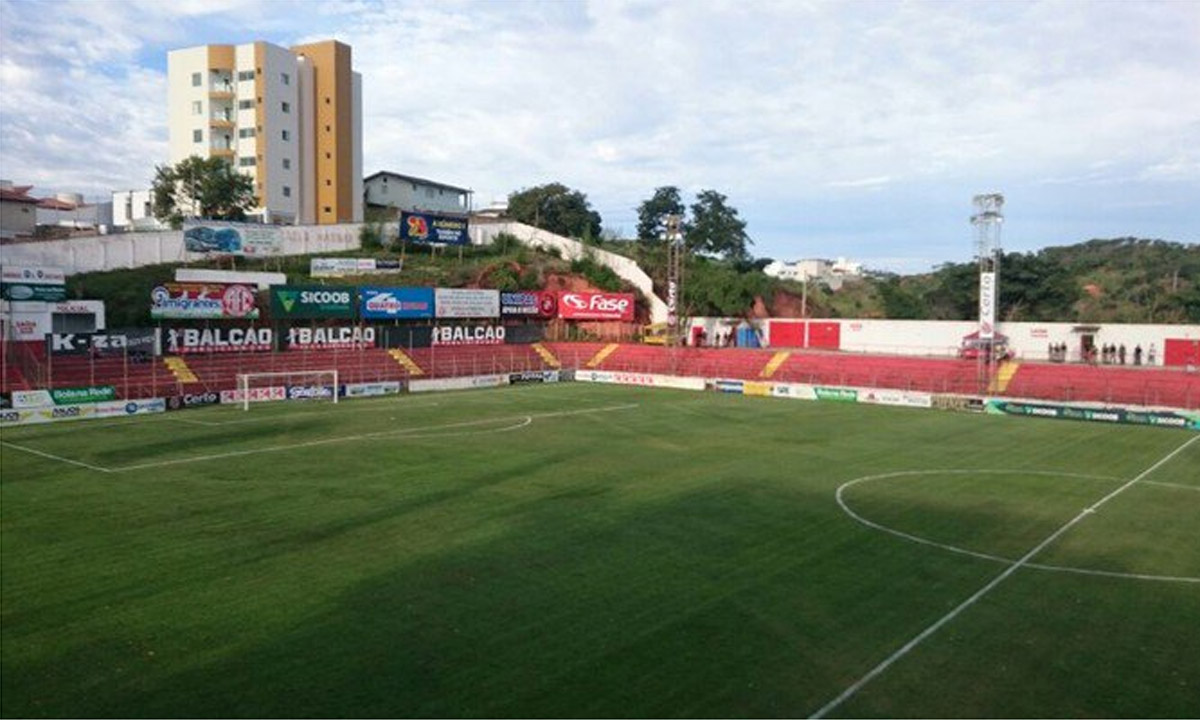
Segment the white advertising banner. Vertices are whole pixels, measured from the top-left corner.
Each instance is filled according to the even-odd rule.
[[[505,375],[493,375],[473,376],[433,379],[418,379],[410,381],[408,390],[412,393],[496,387],[509,384],[509,376]]]
[[[926,393],[887,389],[859,389],[857,398],[859,403],[863,403],[922,408],[931,408],[933,404],[932,394]]]
[[[784,398],[816,401],[817,397],[814,386],[806,384],[786,383],[777,383],[772,383],[771,392],[771,396]]]
[[[982,340],[994,338],[995,334],[996,294],[996,277],[994,272],[983,272],[980,276],[979,336]]]
[[[477,289],[435,288],[435,316],[439,318],[498,318],[500,314],[500,304],[499,291],[494,289]]]
[[[249,389],[249,402],[255,402],[282,401],[288,398],[286,386],[270,386],[268,387],[257,387]],[[242,404],[246,397],[246,393],[242,390],[223,390],[220,394],[220,403],[225,404]]]
[[[581,371],[576,372],[575,380],[582,382],[606,383],[652,387],[703,391],[706,387],[704,378],[682,377],[645,373],[639,373],[604,371]]]

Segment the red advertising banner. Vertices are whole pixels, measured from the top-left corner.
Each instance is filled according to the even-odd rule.
[[[625,293],[584,292],[564,291],[559,293],[558,310],[560,318],[580,320],[594,320],[633,321],[635,298],[633,294]]]

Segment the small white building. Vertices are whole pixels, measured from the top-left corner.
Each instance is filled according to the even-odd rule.
[[[114,228],[127,231],[150,231],[167,229],[166,225],[158,221],[154,216],[154,195],[152,190],[129,190],[114,192],[112,198],[112,224]]]
[[[14,238],[20,236],[32,236],[36,228],[37,222],[37,207],[40,201],[26,194],[33,186],[14,186],[11,181],[3,180],[0,184],[0,238]]]
[[[365,193],[365,202],[368,208],[398,211],[445,213],[450,214],[467,214],[471,212],[473,191],[467,188],[463,188],[431,180],[382,170],[366,178],[363,182]]]
[[[860,277],[862,273],[862,265],[840,257],[833,261],[825,259],[806,259],[790,262],[776,260],[764,267],[763,272],[769,276],[799,282],[821,282],[836,290],[840,287],[845,279]]]

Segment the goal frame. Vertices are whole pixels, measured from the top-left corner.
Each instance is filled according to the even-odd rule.
[[[320,377],[331,378],[332,400],[334,404],[338,404],[339,373],[336,368],[325,369],[286,371],[242,373],[237,373],[237,388],[241,395],[241,403],[244,411],[250,411],[250,380],[260,378],[275,378]],[[324,386],[325,382],[320,380],[319,385]],[[284,386],[292,384],[285,381]]]

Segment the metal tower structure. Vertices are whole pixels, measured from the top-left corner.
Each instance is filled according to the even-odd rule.
[[[971,223],[975,229],[975,250],[979,265],[979,338],[982,352],[978,355],[980,381],[990,381],[994,374],[997,359],[993,344],[996,334],[996,314],[999,291],[999,268],[1002,249],[1001,243],[1004,197],[999,193],[974,195],[973,202],[975,211],[971,218]]]
[[[667,297],[666,301],[668,313],[666,338],[669,347],[674,348],[681,344],[681,335],[679,327],[679,310],[682,303],[684,272],[684,258],[686,251],[681,225],[681,216],[669,214],[666,218],[666,231],[665,240],[667,248]]]

